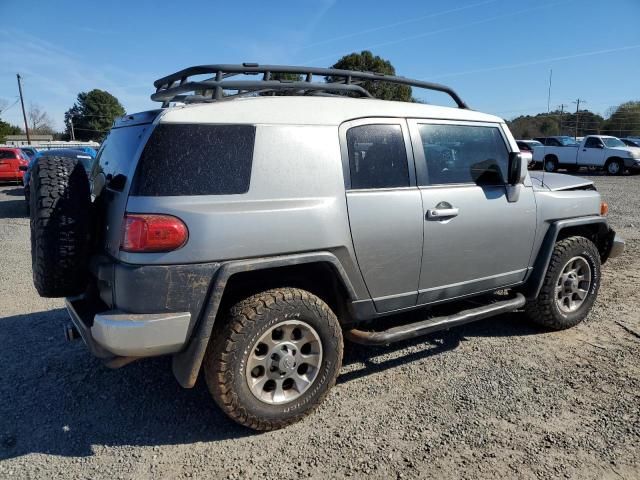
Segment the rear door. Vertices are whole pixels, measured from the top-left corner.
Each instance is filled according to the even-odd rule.
[[[388,119],[363,119],[342,124],[340,130],[347,202],[351,231],[358,264],[376,309],[381,312],[395,310],[415,305],[421,263],[423,235],[422,226],[422,203],[420,193],[416,185],[415,172],[406,122],[402,120]]]
[[[507,201],[506,190],[509,149],[507,141],[499,125],[488,123],[409,120],[415,157],[418,183],[425,213],[423,219],[424,245],[419,286],[418,304],[425,304],[495,289],[521,282],[528,270],[536,225],[536,209],[533,190],[530,184],[524,188],[519,199],[514,202]]]

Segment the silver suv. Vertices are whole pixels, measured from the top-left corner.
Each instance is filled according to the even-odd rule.
[[[599,289],[601,263],[623,251],[624,244],[606,224],[606,208],[592,182],[565,175],[529,172],[503,119],[469,110],[455,92],[445,86],[366,72],[245,64],[192,67],[156,81],[154,99],[164,103],[161,109],[126,116],[115,122],[89,174],[71,158],[45,157],[34,166],[31,178],[31,221],[34,282],[41,296],[65,296],[73,325],[66,330],[69,338],[81,337],[92,353],[115,367],[149,356],[172,355],[174,376],[184,388],[193,388],[201,370],[215,402],[233,419],[258,431],[279,428],[301,419],[322,401],[336,379],[342,362],[343,338],[366,345],[383,345],[521,308],[532,321],[557,330],[576,325],[588,315]],[[380,82],[391,88],[421,88],[450,95],[457,108],[371,99],[370,90]],[[385,317],[420,308],[424,320],[402,325]]]

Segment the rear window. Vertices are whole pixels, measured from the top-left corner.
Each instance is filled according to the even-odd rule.
[[[251,125],[226,125],[160,124],[155,128],[144,149],[138,164],[131,195],[148,196],[215,195],[240,194],[245,193],[249,190],[256,127]]]
[[[13,151],[3,150],[1,151],[0,152],[0,159],[13,159],[17,158],[15,153]]]

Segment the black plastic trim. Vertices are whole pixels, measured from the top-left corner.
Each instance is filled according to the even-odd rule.
[[[177,381],[185,388],[192,388],[195,384],[211,335],[221,301],[227,284],[231,276],[236,273],[286,266],[314,263],[330,263],[341,279],[348,296],[347,300],[357,299],[355,290],[344,269],[336,256],[328,252],[314,252],[309,253],[286,256],[251,259],[222,263],[215,276],[215,280],[211,284],[207,298],[208,300],[198,323],[193,332],[186,348],[173,356],[172,368]]]
[[[533,270],[527,279],[525,286],[521,290],[527,298],[533,298],[537,297],[542,287],[547,269],[552,256],[555,244],[559,234],[565,228],[589,225],[599,225],[603,228],[609,230],[606,218],[599,216],[584,217],[571,219],[561,220],[551,223],[536,257]]]

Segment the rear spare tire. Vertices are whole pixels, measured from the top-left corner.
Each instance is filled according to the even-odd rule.
[[[44,297],[59,297],[75,295],[83,292],[86,285],[88,266],[90,199],[89,183],[85,169],[77,159],[57,156],[46,156],[38,159],[32,169],[30,180],[30,219],[32,266],[34,284],[39,294]]]

